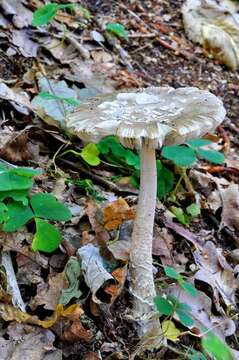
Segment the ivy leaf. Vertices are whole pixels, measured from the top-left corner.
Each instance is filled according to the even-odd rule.
[[[21,203],[19,202],[13,201],[6,205],[8,210],[8,220],[4,223],[3,227],[3,231],[8,232],[14,232],[27,223],[34,217],[33,213],[30,208],[31,207],[25,206]]]
[[[162,323],[162,331],[164,336],[169,340],[173,341],[177,341],[181,333],[182,332],[178,329],[176,327],[173,321],[168,320],[164,320]]]
[[[28,189],[32,187],[33,183],[32,179],[27,177],[20,176],[12,172],[10,171],[12,170],[5,170],[7,171],[0,172],[0,191],[8,191],[15,190]]]
[[[212,143],[212,141],[207,139],[200,139],[200,138],[198,139],[197,138],[189,140],[185,143],[193,147],[200,147],[208,145]]]
[[[62,240],[62,238],[61,234],[57,228],[50,224],[46,221],[38,218],[35,218],[36,226],[36,233],[33,239],[32,246],[33,251],[43,251],[49,253],[55,251],[58,247]]]
[[[38,169],[34,169],[25,167],[15,167],[17,168],[13,168],[9,169],[9,172],[23,177],[31,178],[38,175],[42,174],[42,170]]]
[[[36,26],[40,26],[48,24],[55,16],[57,12],[58,8],[58,4],[56,3],[50,3],[41,7],[34,12],[33,15],[32,25],[38,27]]]
[[[125,151],[125,159],[127,164],[134,167],[135,169],[139,170],[140,168],[140,160],[138,155],[137,155],[132,151],[128,149],[126,150]]]
[[[117,37],[124,38],[126,40],[128,40],[128,33],[125,29],[125,28],[122,24],[118,23],[108,23],[106,26],[106,30],[112,34]]]
[[[7,206],[3,203],[1,201],[0,206],[0,224],[1,224],[7,221],[8,219],[8,210]]]
[[[177,307],[176,312],[179,318],[181,323],[185,326],[187,327],[191,327],[193,325],[194,321],[188,312],[182,309],[178,308]]]
[[[159,296],[156,296],[154,300],[157,310],[162,314],[167,315],[171,315],[174,311],[172,304],[166,299],[158,295]]]
[[[228,346],[218,337],[210,333],[202,339],[202,346],[205,352],[209,354],[209,355],[217,360],[233,360],[233,357]]]
[[[187,167],[192,165],[197,160],[195,151],[193,148],[185,146],[176,145],[174,146],[167,146],[163,147],[162,152],[162,156],[170,160],[175,164],[179,166]]]
[[[69,209],[62,203],[57,200],[53,195],[46,193],[38,193],[34,195],[33,195],[30,201],[33,210],[36,217],[39,217],[45,219],[59,221],[67,221],[71,219],[71,213]]]
[[[225,158],[223,154],[217,151],[213,150],[208,150],[198,149],[197,152],[198,156],[212,163],[217,164],[223,164],[225,162]]]
[[[87,163],[92,166],[96,166],[99,165],[101,161],[99,157],[100,152],[99,151],[96,145],[92,143],[89,143],[91,144],[86,145],[81,152],[80,155],[85,161]]]
[[[157,196],[160,200],[161,199],[168,193],[172,190],[174,183],[174,174],[170,170],[163,166],[160,160],[158,160],[156,161],[157,173]]]
[[[198,296],[198,293],[196,289],[191,283],[187,282],[184,280],[180,282],[179,281],[179,285],[189,294],[194,297]]]
[[[0,191],[0,201],[2,201],[6,199],[10,198],[16,201],[22,202],[23,205],[27,206],[28,204],[28,189],[24,189],[22,190],[18,190],[4,191]]]
[[[164,266],[164,271],[166,275],[170,278],[177,280],[183,279],[181,275],[175,271],[172,267],[166,266]]]

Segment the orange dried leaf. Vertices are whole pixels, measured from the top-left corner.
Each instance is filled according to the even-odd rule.
[[[128,220],[133,219],[135,214],[134,212],[123,198],[120,198],[115,201],[111,203],[107,206],[104,209],[104,215],[103,219],[104,221],[104,227],[108,230],[114,230],[118,228],[122,223],[124,220]]]

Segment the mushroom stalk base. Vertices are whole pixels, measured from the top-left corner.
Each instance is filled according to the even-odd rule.
[[[154,307],[153,300],[156,294],[153,275],[152,256],[152,250],[153,228],[156,204],[157,184],[155,150],[154,150],[144,146],[141,150],[141,165],[140,190],[132,237],[132,247],[130,253],[130,276],[131,292],[134,296],[133,311],[133,316],[135,320],[143,320],[150,317],[152,315]]]

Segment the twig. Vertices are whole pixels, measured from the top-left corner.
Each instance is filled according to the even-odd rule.
[[[21,296],[21,295],[17,282],[15,274],[13,267],[10,253],[8,251],[4,251],[3,253],[2,251],[2,261],[1,259],[2,264],[6,271],[7,279],[7,283],[10,289],[12,296],[12,301],[13,305],[18,307],[21,311],[26,312],[26,307]]]
[[[67,165],[68,165],[72,168],[82,173],[88,177],[92,180],[114,192],[120,195],[131,194],[136,194],[136,192],[122,189],[120,188],[115,184],[93,173],[84,168],[81,164],[72,162],[64,159],[61,159],[61,163],[62,162]]]
[[[127,11],[128,13],[142,23],[145,27],[147,29],[150,31],[150,37],[154,37],[151,35],[154,34],[155,39],[152,41],[155,41],[166,48],[173,51],[177,54],[181,55],[187,59],[191,60],[194,56],[190,53],[187,51],[183,50],[178,46],[176,48],[171,44],[160,37],[159,32],[156,30],[152,30],[152,28],[143,20],[135,13],[129,9],[123,4],[120,4],[120,7]],[[178,44],[178,39],[174,36],[170,36],[172,37],[166,35],[166,31],[163,31],[164,36],[170,41],[174,41]]]
[[[129,60],[129,55],[122,47],[119,43],[117,39],[112,36],[105,31],[105,26],[102,20],[100,19],[95,19],[95,21],[100,28],[105,32],[105,36],[109,44],[115,48],[118,52],[123,63],[123,64],[127,66],[128,71],[132,72],[134,70],[132,65]]]
[[[65,34],[65,38],[78,50],[80,54],[84,59],[89,60],[90,58],[90,54],[88,50],[82,45],[80,44],[76,38],[75,39],[71,33],[71,35],[67,34]]]

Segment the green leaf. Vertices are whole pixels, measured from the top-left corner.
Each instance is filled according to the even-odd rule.
[[[19,202],[13,201],[8,204],[7,203],[8,213],[8,220],[4,223],[3,227],[3,231],[8,232],[13,232],[17,230],[24,225],[30,221],[34,216],[30,208],[31,207],[25,206],[21,203]]]
[[[191,166],[197,160],[196,155],[196,153],[194,149],[190,147],[176,145],[174,146],[167,146],[163,147],[162,152],[162,156],[174,162],[177,166],[181,166],[186,167]]]
[[[41,175],[42,174],[42,170],[38,169],[34,169],[25,167],[15,167],[17,168],[13,168],[9,169],[9,172],[17,175],[29,178],[31,178],[35,176]]]
[[[188,304],[179,302],[178,301],[175,297],[176,302],[175,303],[176,311],[177,309],[179,310],[190,313],[192,310],[192,309]]]
[[[171,206],[170,209],[171,212],[175,215],[179,222],[183,224],[184,225],[188,225],[189,223],[189,219],[187,215],[188,214],[185,214],[181,208],[175,206]]]
[[[6,170],[5,172],[0,172],[0,191],[6,191],[17,190],[28,189],[32,187],[33,183],[32,179],[27,177],[17,175],[10,170]]]
[[[6,199],[10,198],[16,201],[22,202],[23,205],[27,206],[28,204],[28,189],[24,189],[22,190],[18,190],[4,191],[0,191],[0,201],[2,201]]]
[[[223,164],[225,162],[225,158],[223,154],[217,151],[213,150],[208,150],[198,149],[197,151],[197,155],[201,158],[202,158],[212,163],[217,164]]]
[[[158,160],[156,161],[157,173],[157,197],[160,199],[162,199],[165,195],[171,191],[174,185],[174,175],[172,171],[163,166],[160,160]]]
[[[99,157],[99,153],[100,153],[96,145],[96,144],[91,143],[87,145],[86,145],[81,152],[80,155],[86,162],[87,163],[92,166],[96,166],[100,164],[101,161]]]
[[[38,218],[35,218],[36,226],[36,233],[33,240],[32,245],[33,252],[34,251],[43,251],[49,253],[55,251],[58,247],[62,240],[62,238],[61,234],[57,228],[50,224],[46,221]]]
[[[56,15],[59,5],[56,3],[50,3],[41,7],[34,12],[33,15],[32,25],[35,26],[40,26],[48,24],[54,17]]]
[[[211,140],[205,139],[200,139],[200,138],[198,139],[197,138],[189,140],[185,143],[193,147],[200,147],[211,144],[212,142]]]
[[[0,160],[0,172],[7,170],[7,168]]]
[[[166,266],[164,266],[164,271],[166,275],[170,278],[177,280],[183,279],[181,275],[175,271],[172,267]]]
[[[191,283],[187,282],[184,280],[179,283],[182,288],[189,294],[194,297],[198,296],[198,293],[196,289]]]
[[[4,203],[0,202],[0,224],[1,224],[7,221],[8,219],[8,209],[6,205]]]
[[[194,203],[190,205],[186,208],[186,212],[193,217],[198,217],[196,216],[200,215],[201,211],[200,206],[198,204]]]
[[[157,310],[162,314],[166,315],[170,315],[172,314],[174,310],[172,304],[166,299],[158,295],[159,296],[156,296],[154,300]]]
[[[136,169],[140,169],[140,160],[138,155],[137,155],[132,151],[128,149],[126,150],[125,151],[125,159],[127,164],[134,167]]]
[[[67,278],[68,282],[68,288],[62,289],[60,297],[58,301],[59,304],[67,305],[73,298],[80,298],[82,294],[82,292],[79,288],[79,283],[80,283],[79,279],[82,272],[81,267],[80,261],[74,257],[70,257],[65,267],[64,272]]]
[[[202,346],[205,352],[209,354],[209,355],[217,360],[231,360],[234,358],[233,357],[229,348],[226,344],[226,343],[222,341],[219,337],[210,333],[202,339]]]
[[[45,219],[59,221],[67,221],[71,219],[71,213],[69,209],[62,203],[57,200],[53,195],[46,193],[38,193],[34,195],[33,195],[30,201],[33,210],[36,217],[39,217]]]
[[[78,106],[80,105],[80,102],[76,99],[72,97],[67,98],[69,97],[58,96],[50,93],[48,92],[42,91],[37,95],[43,99],[48,100],[54,100],[63,101],[69,104],[69,105]]]
[[[127,41],[128,37],[128,33],[125,29],[125,28],[122,24],[118,23],[108,23],[106,26],[106,30],[115,36],[126,39]]]
[[[178,329],[177,329],[173,321],[168,320],[164,320],[162,323],[162,329],[163,335],[164,335],[166,339],[173,341],[178,341],[179,335],[180,337],[181,331]]]
[[[189,327],[193,325],[194,321],[187,311],[181,310],[179,307],[178,309],[177,307],[176,312],[181,322],[184,326]]]

